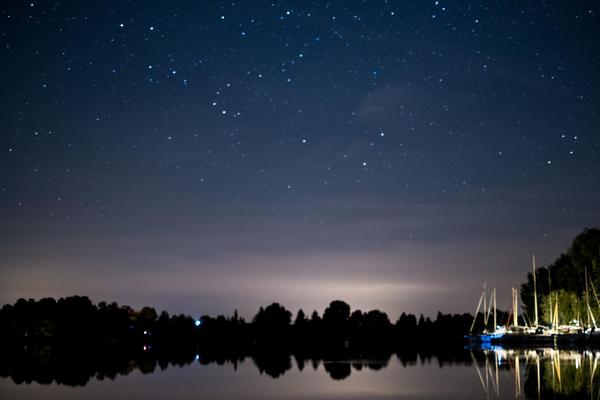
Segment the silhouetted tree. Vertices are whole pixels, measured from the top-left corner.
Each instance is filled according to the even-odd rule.
[[[297,314],[294,323],[294,325],[298,327],[298,326],[302,326],[306,324],[308,321],[302,309],[300,309]]]
[[[326,325],[335,327],[339,327],[344,325],[350,315],[350,306],[346,303],[340,300],[336,300],[331,302],[329,306],[325,310],[323,316],[323,321]]]
[[[350,306],[346,303],[340,300],[336,300],[331,302],[329,306],[325,309],[322,320],[324,333],[325,337],[328,342],[328,346],[348,346],[347,342],[349,334],[347,327],[350,314]]]
[[[328,362],[324,364],[324,369],[330,376],[334,380],[342,380],[347,378],[351,373],[351,367],[350,363],[346,362]]]
[[[253,323],[257,337],[256,338],[258,344],[262,346],[269,344],[274,346],[284,344],[287,342],[290,331],[291,313],[278,303],[273,303],[264,309],[261,308],[254,318]]]
[[[278,303],[273,303],[264,309],[261,307],[259,311],[254,318],[254,323],[258,326],[267,326],[273,329],[283,329],[287,328],[290,324],[291,320],[291,313]]]

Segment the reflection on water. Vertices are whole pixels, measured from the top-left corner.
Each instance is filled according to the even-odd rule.
[[[74,349],[49,346],[30,347],[26,346],[20,349],[0,352],[0,376],[11,379],[16,384],[30,383],[57,384],[72,386],[85,386],[91,380],[110,380],[135,372],[149,374],[176,366],[181,367],[193,364],[226,366],[236,371],[238,366],[249,360],[260,373],[275,379],[279,378],[295,367],[299,372],[308,367],[318,371],[320,365],[332,380],[342,380],[351,375],[352,371],[359,371],[366,369],[377,371],[387,367],[392,357],[403,366],[412,366],[434,360],[439,366],[459,364],[467,365],[472,362],[469,351],[456,346],[436,351],[409,347],[401,349],[394,353],[384,350],[361,351],[357,352],[346,349],[331,351],[324,349],[309,351],[298,349],[292,353],[284,350],[270,350],[254,351],[249,353],[224,350],[212,351],[207,350],[201,351],[194,346],[174,348],[162,348],[143,345],[140,349],[133,349],[126,347],[101,347],[87,346]]]
[[[327,358],[313,357],[307,354],[265,353],[248,355],[204,354],[181,350],[177,352],[147,348],[133,353],[114,348],[67,352],[52,348],[40,348],[35,350],[27,349],[2,355],[0,359],[0,398],[88,398],[94,396],[132,398],[176,397],[180,398],[217,397],[225,399],[242,398],[416,398],[439,399],[448,397],[502,399],[516,398],[533,399],[600,399],[599,365],[600,351],[543,349],[535,350],[483,349],[424,350],[408,349],[378,357],[361,358],[347,353]]]
[[[515,397],[524,397],[528,399],[562,398],[571,399],[600,399],[600,383],[598,379],[598,365],[600,357],[600,351],[584,350],[562,350],[549,348],[532,350],[507,350],[499,348],[478,351],[479,358],[473,365],[482,388],[487,398],[500,398],[500,389],[510,391],[510,384]],[[508,372],[505,380],[500,379],[501,370]],[[475,362],[476,356],[472,353]]]

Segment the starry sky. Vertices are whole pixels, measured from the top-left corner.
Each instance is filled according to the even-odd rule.
[[[290,309],[322,310],[337,297],[360,309],[380,308],[395,318],[403,311],[433,315],[436,311],[473,313],[483,281],[498,289],[499,307],[509,308],[510,288],[524,281],[534,251],[540,265],[552,262],[585,227],[600,226],[600,5],[595,1],[329,1],[7,1],[0,4],[0,304],[22,298],[79,294],[138,307],[144,305],[196,315],[234,312],[251,317],[260,305],[278,301]]]

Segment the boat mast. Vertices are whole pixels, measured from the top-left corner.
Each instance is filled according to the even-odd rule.
[[[588,324],[590,320],[595,328],[593,329],[597,329],[597,327],[595,319],[589,303],[588,281],[591,283],[591,278],[589,278],[588,279],[587,271],[587,266],[585,269],[586,289],[586,298],[588,314]],[[595,293],[595,289],[592,283],[592,289],[593,287]]]
[[[534,326],[537,327],[538,325],[538,317],[537,298],[537,294],[536,275],[535,254],[532,254],[532,262],[533,276],[534,296]]]
[[[493,326],[494,332],[497,328],[497,324],[496,311],[496,290],[494,287],[493,292],[493,316],[494,328]]]
[[[494,288],[492,292],[490,295],[489,302],[487,310],[487,316],[485,321],[485,325],[487,329],[489,319],[491,314],[492,314],[492,310],[494,302],[493,301],[494,293],[495,289]],[[495,327],[494,328],[495,330]]]
[[[581,317],[580,312],[579,299],[580,298],[576,297],[576,305],[577,315],[576,315],[578,323],[578,326],[581,326]]]
[[[483,301],[484,321],[484,330],[487,330],[487,328],[489,313],[487,307],[487,295],[486,284],[484,281],[483,286]]]
[[[585,280],[585,293],[587,312],[587,318],[588,326],[591,326],[591,321],[590,314],[591,314],[589,302],[588,282],[587,272],[587,268],[586,266],[584,270]]]
[[[481,305],[482,301],[484,297],[484,293],[483,291],[480,297],[476,311],[474,315],[473,321],[469,332],[472,333]]]
[[[549,296],[548,294],[549,300],[549,315],[551,327],[554,328],[554,322],[552,308],[552,298],[551,283],[550,272],[550,268],[548,268],[548,288]]]
[[[514,326],[518,326],[518,313],[517,304],[518,300],[517,295],[517,291],[513,286],[512,291],[513,313],[513,320]]]
[[[600,300],[598,299],[598,295],[596,291],[595,292],[595,287],[593,283],[592,278],[588,276],[589,281],[590,285],[592,288],[593,293],[596,300],[597,305],[600,310]]]

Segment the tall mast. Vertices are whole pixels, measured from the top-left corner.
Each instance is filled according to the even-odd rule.
[[[483,298],[484,298],[484,294],[482,291],[477,307],[469,332],[472,333],[473,329],[475,325],[476,321]]]
[[[588,279],[592,287],[595,296],[597,301],[598,301],[597,296],[595,292],[595,289],[590,277],[588,277],[587,272],[587,267],[585,268],[586,282],[586,295],[588,314],[588,318],[592,323],[595,330],[597,327],[596,322],[591,309],[589,302],[588,281]]]
[[[512,291],[513,313],[513,320],[514,326],[518,326],[518,321],[517,298],[517,291],[513,286]]]
[[[577,296],[576,299],[576,303],[577,317],[578,325],[581,326],[582,324],[580,312],[579,300]]]
[[[493,329],[495,331],[497,327],[496,308],[496,290],[494,287],[493,292],[493,320],[494,324]]]
[[[552,296],[551,283],[550,272],[550,268],[547,269],[548,273],[548,291],[549,295],[548,296],[550,301],[549,302],[549,310],[550,324],[553,325],[553,321],[552,302]]]
[[[535,254],[533,254],[532,257],[533,280],[534,292],[534,326],[538,327],[538,317],[537,298],[537,294],[536,275]]]
[[[595,287],[593,283],[592,279],[589,275],[588,277],[590,286],[592,287],[592,291],[594,295],[595,300],[596,298],[596,303],[599,309],[600,309],[600,300],[598,299],[598,295],[596,291],[595,292]],[[593,313],[592,314],[593,316]]]
[[[483,301],[484,321],[484,330],[487,329],[488,318],[487,301],[487,297],[486,284],[484,281],[483,286]]]
[[[591,326],[591,322],[590,313],[591,315],[589,301],[588,285],[587,268],[586,266],[584,270],[585,276],[585,293],[587,312],[588,322],[588,326]]]

